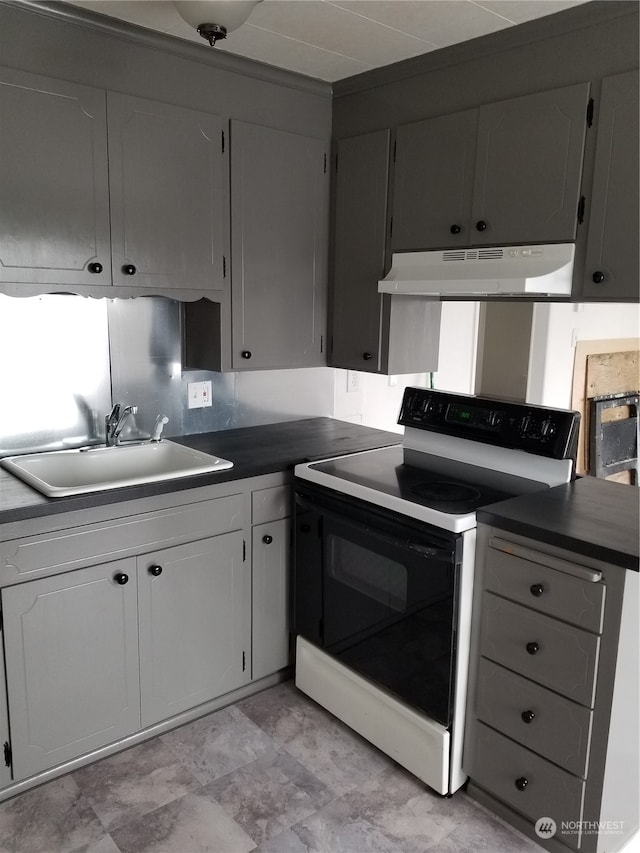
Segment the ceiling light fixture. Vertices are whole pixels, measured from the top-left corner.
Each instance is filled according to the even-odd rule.
[[[240,27],[247,19],[255,7],[261,0],[193,0],[177,0],[174,4],[181,17],[190,25],[196,29],[200,36],[208,41],[211,46],[215,46],[216,42],[226,38],[228,33]]]

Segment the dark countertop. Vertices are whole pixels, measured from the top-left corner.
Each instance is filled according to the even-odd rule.
[[[322,417],[187,436],[170,440],[232,461],[235,467],[220,472],[125,488],[109,490],[71,497],[48,498],[0,467],[0,523],[12,522],[64,512],[70,512],[90,507],[131,500],[293,469],[297,463],[401,443],[402,435]]]
[[[591,477],[583,477],[571,483],[485,507],[476,513],[479,521],[565,549],[580,555],[593,557],[623,568],[639,571],[640,509],[640,488]]]

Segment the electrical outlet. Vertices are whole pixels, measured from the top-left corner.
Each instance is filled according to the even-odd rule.
[[[193,382],[187,384],[188,398],[188,408],[202,408],[212,406],[212,385],[211,381],[203,381],[201,382]]]
[[[360,372],[352,370],[347,370],[347,392],[358,392],[362,390],[361,382],[362,378]]]

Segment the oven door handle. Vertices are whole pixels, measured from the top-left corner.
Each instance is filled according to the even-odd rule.
[[[436,546],[422,545],[415,543],[409,543],[409,549],[417,553],[427,559],[435,559],[441,562],[448,563],[454,563],[455,561],[454,555],[450,550]]]

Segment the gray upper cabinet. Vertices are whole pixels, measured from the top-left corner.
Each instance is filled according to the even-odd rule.
[[[492,245],[570,241],[575,239],[590,85],[585,83],[485,105],[478,109],[432,119],[401,127],[398,131],[394,188],[392,249],[402,251],[470,245]]]
[[[393,206],[392,247],[394,251],[411,251],[429,245],[440,247],[467,246],[471,241],[470,214],[474,169],[477,120],[477,109],[434,118],[398,128],[396,140],[396,159]]]
[[[225,179],[226,157],[223,151],[223,121],[218,116],[142,99],[108,92],[108,127],[111,203],[113,284],[148,287],[156,292],[173,288],[187,288],[199,290],[218,290],[223,288],[224,229],[228,199]]]
[[[3,68],[0,72],[0,282],[25,284],[109,285],[111,281],[106,116],[105,91]]]
[[[337,144],[337,159],[331,348],[330,363],[336,367],[384,374],[422,372],[436,369],[438,356],[440,304],[419,298],[378,294],[378,282],[385,273],[388,239],[388,206],[390,130],[383,130],[341,140]]]
[[[639,176],[638,153],[640,148],[638,122],[639,84],[638,70],[603,79],[600,99],[593,185],[590,198],[587,202],[590,212],[584,276],[583,296],[607,301],[618,298],[637,301],[639,297],[639,284],[638,237],[639,231],[638,196]]]
[[[0,116],[2,136],[0,163],[0,282],[74,287],[133,286],[156,293],[185,289],[212,291],[223,289],[224,248],[228,206],[227,158],[223,151],[223,122],[218,116],[11,70],[0,73]]]
[[[284,131],[232,120],[231,128],[232,352],[232,369],[288,368],[323,365],[325,361],[328,192],[329,188],[326,170],[326,146],[323,141]]]
[[[493,244],[559,242],[575,240],[590,84],[584,83],[484,106],[479,111],[476,164],[470,226],[476,235],[472,242],[487,245]]]

